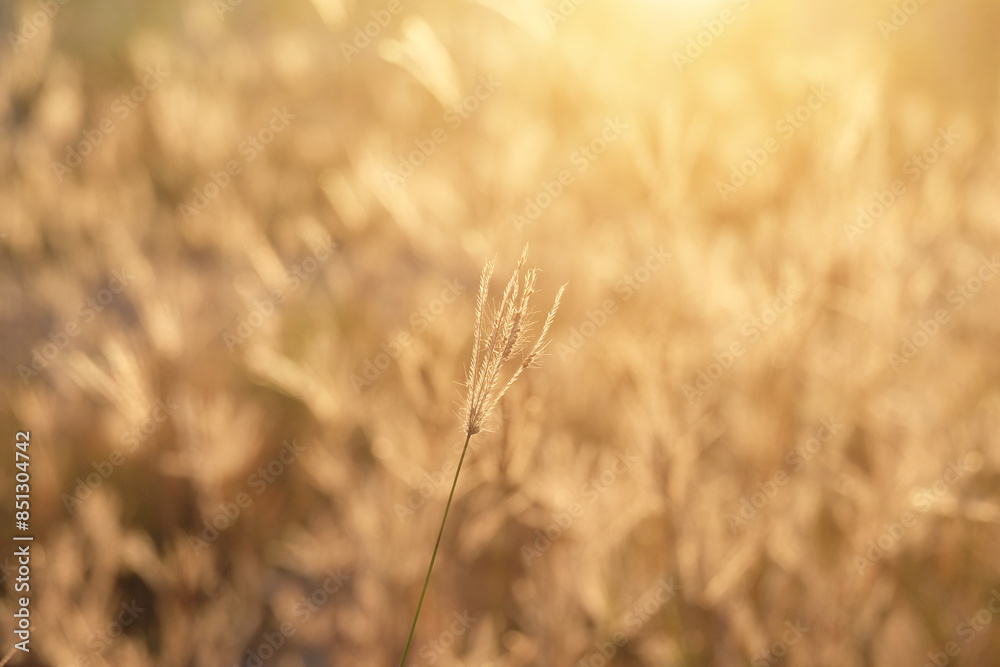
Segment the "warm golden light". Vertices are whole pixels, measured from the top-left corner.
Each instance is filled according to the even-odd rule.
[[[471,667],[874,667],[999,664],[1000,614],[1000,308],[1000,2],[897,0],[10,0],[0,3],[0,530],[0,666]]]

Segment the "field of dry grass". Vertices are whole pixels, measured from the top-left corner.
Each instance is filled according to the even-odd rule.
[[[495,296],[527,242],[541,320],[560,286],[568,282],[541,367],[526,371],[471,441],[407,665],[487,667],[996,665],[1000,649],[1000,253],[1000,69],[997,2],[694,0],[188,0],[129,3],[106,0],[16,0],[0,7],[0,360],[0,489],[0,655],[16,641],[15,433],[30,430],[30,654],[17,651],[10,665],[168,667],[398,665],[465,436],[462,413],[480,270],[496,259]]]

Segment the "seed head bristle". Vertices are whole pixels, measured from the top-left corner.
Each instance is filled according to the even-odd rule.
[[[531,327],[532,311],[529,306],[530,298],[534,293],[538,270],[533,268],[526,271],[522,280],[521,271],[526,262],[528,246],[525,245],[514,272],[503,291],[499,304],[491,314],[487,336],[482,335],[487,331],[484,317],[490,279],[493,273],[494,263],[489,261],[483,270],[477,304],[473,352],[467,380],[466,419],[466,430],[469,435],[480,432],[483,424],[502,397],[524,370],[535,364],[547,345],[545,338],[552,323],[565,287],[560,287],[537,340],[514,368],[506,382],[500,385],[503,368],[516,353],[527,346],[526,336]]]
[[[494,270],[495,263],[491,260],[485,264],[481,275],[479,291],[477,300],[474,336],[473,357],[470,365],[468,377],[468,386],[472,386],[478,366],[482,342],[483,314],[486,307],[486,298],[488,290],[488,285]]]

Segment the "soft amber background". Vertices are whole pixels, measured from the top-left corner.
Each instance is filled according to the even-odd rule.
[[[927,2],[897,31],[883,37],[878,24],[893,12],[891,2],[582,2],[554,31],[536,0],[409,1],[349,63],[342,48],[387,2],[247,0],[220,15],[218,2],[69,1],[24,44],[7,38],[44,5],[31,1],[5,3],[0,14],[0,232],[3,490],[13,489],[13,433],[30,428],[33,516],[32,653],[14,664],[206,666],[240,665],[284,624],[294,632],[265,663],[285,667],[397,665],[448,492],[461,438],[459,411],[479,270],[494,255],[503,281],[526,241],[540,274],[539,309],[568,281],[545,364],[516,385],[466,461],[408,665],[600,665],[598,649],[624,627],[627,640],[609,665],[748,665],[798,620],[809,629],[779,664],[843,667],[921,665],[952,640],[962,649],[952,664],[993,666],[1000,651],[1000,618],[964,641],[959,624],[985,606],[1000,580],[998,285],[990,280],[960,310],[948,294],[1000,250],[997,3],[989,0]],[[716,184],[770,136],[781,146],[746,184],[724,202]],[[108,117],[116,129],[61,183],[51,165]],[[445,139],[400,188],[390,189],[384,173],[440,127]],[[896,179],[907,191],[865,233],[848,239],[858,211]],[[888,358],[941,308],[950,319],[898,373]],[[727,7],[734,20],[681,72],[673,56]],[[512,218],[565,169],[574,179],[532,224],[518,228]],[[285,107],[295,118],[248,164],[239,144]],[[581,173],[572,155],[617,117],[629,128]],[[832,94],[790,138],[780,138],[775,125],[822,84]],[[845,425],[800,471],[784,461],[830,417]],[[915,183],[902,170],[948,126],[960,136]],[[242,168],[202,212],[186,221],[182,209],[232,159]],[[114,115],[114,100],[140,83],[150,65],[169,73],[124,120]],[[122,268],[134,278],[91,322],[80,319],[78,303],[99,294]],[[734,341],[746,350],[699,398],[684,393]],[[732,515],[781,470],[787,480],[744,527],[731,528]],[[446,113],[483,78],[501,82],[456,129]],[[36,375],[21,377],[50,336],[76,321],[81,329]],[[795,294],[794,304],[752,343],[743,331],[783,291]],[[880,558],[859,573],[858,558],[907,512],[914,521]],[[530,565],[524,549],[576,502],[582,511]],[[72,512],[64,500],[113,455],[122,463]],[[640,624],[625,619],[670,577],[681,589]],[[256,475],[293,439],[305,450],[264,488]],[[193,544],[222,509],[253,500],[211,544]],[[145,610],[111,643],[99,639],[125,603]],[[300,605],[339,569],[346,581],[306,616]],[[7,570],[0,622],[3,652],[12,638],[12,575]],[[255,303],[277,289],[285,299],[265,318],[254,315]],[[972,470],[927,494],[958,458]],[[224,338],[250,317],[259,325],[238,346]],[[654,247],[671,255],[658,271],[639,272]],[[303,264],[326,238],[336,247],[319,265]],[[12,492],[0,501],[4,535],[13,527]],[[630,451],[636,464],[615,478],[614,453]],[[447,635],[456,612],[476,618],[458,637]],[[368,362],[386,366],[369,386],[357,388]],[[314,268],[299,284],[284,276],[297,265]],[[631,293],[619,283],[628,275],[648,278]],[[598,495],[589,481],[603,474],[614,481]],[[156,429],[141,441],[128,439],[144,423]],[[403,340],[398,359],[377,356]],[[451,646],[429,656],[435,639]]]

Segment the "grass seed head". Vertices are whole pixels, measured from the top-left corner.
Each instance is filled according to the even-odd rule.
[[[494,262],[487,262],[482,273],[477,304],[473,352],[467,379],[466,419],[465,424],[467,434],[471,435],[480,432],[483,424],[502,397],[525,369],[535,365],[547,346],[546,336],[559,305],[565,286],[560,288],[537,339],[528,351],[528,335],[531,329],[533,312],[530,307],[530,297],[534,293],[538,269],[529,269],[521,276],[526,261],[528,248],[526,244],[513,274],[505,288],[499,303],[488,318],[485,312],[490,281],[494,268]],[[513,364],[507,363],[519,353],[522,357]],[[504,381],[505,367],[510,367],[509,375]]]

